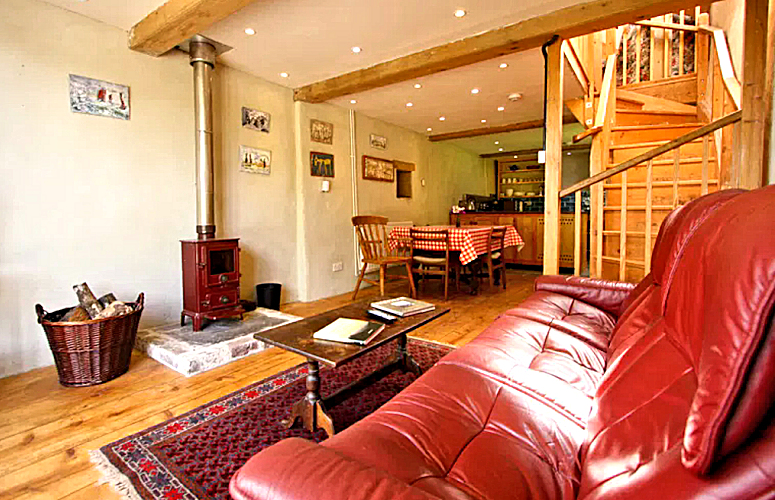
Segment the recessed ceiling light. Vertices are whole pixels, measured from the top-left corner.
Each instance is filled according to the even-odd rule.
[[[255,35],[256,32],[255,31],[253,28],[247,28],[244,30],[247,35]]]
[[[508,64],[506,63],[501,63],[499,66],[499,68],[504,69],[508,67]]]
[[[495,141],[494,145],[495,143],[495,145],[499,145],[499,141]]]
[[[412,107],[413,105],[413,103],[411,102],[407,102],[406,105],[406,107]]]
[[[512,101],[516,101],[522,98],[522,94],[518,93],[511,93],[508,97],[509,100]]]
[[[454,16],[458,18],[460,18],[464,17],[467,13],[466,11],[462,9],[459,9],[454,12]]]
[[[286,72],[281,72],[280,75],[282,78],[288,78],[289,76],[290,75]]]
[[[481,119],[481,123],[485,123],[488,121],[485,119]]]
[[[501,152],[505,149],[502,148],[498,148],[498,151]]]
[[[445,121],[446,118],[444,116],[440,116],[442,117],[439,117],[439,121]]]
[[[357,100],[353,99],[351,101],[350,99],[350,104],[356,104],[357,102]]]
[[[505,107],[501,106],[496,109],[501,112],[505,110]]]
[[[518,158],[518,155],[514,155],[513,158],[516,159]]]
[[[417,83],[413,85],[415,89],[419,89],[423,86],[421,84]]]
[[[351,49],[353,53],[357,54],[361,52],[363,50],[360,47],[356,46],[355,46]]]
[[[429,126],[426,130],[429,132],[433,131],[432,130],[431,126],[430,128]]]
[[[478,94],[480,92],[478,88],[475,88],[471,89],[471,94]]]
[[[572,153],[571,152],[567,152],[567,154],[569,157]]]

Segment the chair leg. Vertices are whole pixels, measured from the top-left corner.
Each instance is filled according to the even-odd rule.
[[[444,298],[446,302],[448,299],[448,293],[449,277],[450,271],[449,267],[444,267]]]
[[[407,272],[409,282],[410,290],[410,297],[415,298],[417,294],[416,291],[414,282],[413,277],[412,269],[410,264],[411,263],[407,262],[405,264]]]
[[[381,263],[379,272],[380,286],[380,295],[383,296],[385,295],[385,291],[384,287],[385,283],[385,271],[386,265]]]
[[[359,276],[355,289],[353,293],[352,300],[356,299],[359,288],[364,278],[367,265],[368,264],[364,263]]]
[[[502,287],[505,291],[506,287],[506,268],[505,263],[503,263],[501,268],[500,269],[501,275]]]
[[[459,263],[456,263],[455,268],[455,273],[456,291],[459,292],[460,290],[460,285],[461,267]]]

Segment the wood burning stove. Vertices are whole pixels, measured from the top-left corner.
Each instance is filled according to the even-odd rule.
[[[181,314],[181,327],[185,322],[185,316],[193,318],[193,331],[201,331],[203,319],[214,320],[243,315],[244,311],[240,303],[239,286],[240,279],[238,238],[228,239],[182,240],[183,284],[183,310]]]

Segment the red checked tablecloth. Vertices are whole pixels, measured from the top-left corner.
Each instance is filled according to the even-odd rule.
[[[460,262],[465,265],[475,260],[478,255],[487,254],[488,235],[493,227],[503,227],[501,226],[466,226],[462,227],[450,226],[421,226],[414,229],[427,230],[449,230],[450,251],[460,252]],[[395,249],[410,239],[410,226],[395,226],[389,234],[389,244],[391,249]],[[507,226],[504,243],[504,247],[516,246],[519,251],[524,245],[524,241],[513,226]],[[419,241],[415,243],[417,249],[433,251],[445,251],[444,242]]]

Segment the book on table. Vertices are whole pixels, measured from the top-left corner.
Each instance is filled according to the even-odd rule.
[[[314,339],[363,345],[367,344],[383,331],[386,325],[375,321],[369,321],[346,318],[339,318],[312,334]]]
[[[387,312],[400,317],[405,317],[431,311],[435,309],[435,305],[430,303],[406,297],[398,297],[400,298],[390,299],[372,303],[370,304],[373,308]]]

